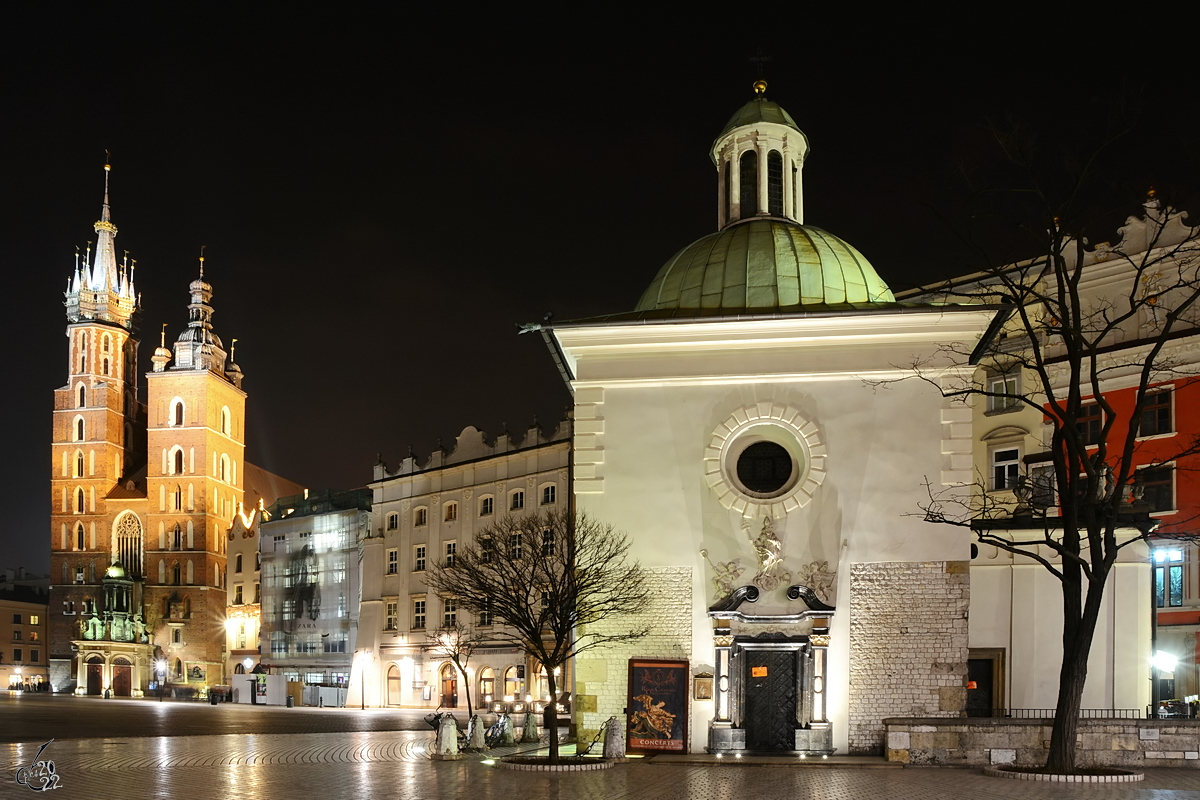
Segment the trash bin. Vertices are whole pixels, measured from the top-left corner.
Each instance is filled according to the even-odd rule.
[[[210,704],[214,706],[218,704],[219,698],[218,694],[214,691],[209,691],[209,698]]]
[[[290,708],[294,707],[294,696],[289,694],[286,699],[286,708]]]

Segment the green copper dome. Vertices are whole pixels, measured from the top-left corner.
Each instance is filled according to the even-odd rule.
[[[804,135],[789,113],[776,103],[760,96],[750,101],[743,106],[734,114],[718,136],[718,140],[734,128],[764,122],[781,124],[792,128]]]
[[[893,294],[866,259],[848,243],[818,228],[772,219],[756,219],[734,225],[700,239],[680,251],[663,266],[636,306],[636,312],[660,309],[715,309],[776,310],[796,307],[895,302]]]

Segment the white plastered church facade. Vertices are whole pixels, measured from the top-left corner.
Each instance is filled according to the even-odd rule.
[[[574,486],[578,508],[629,533],[633,554],[650,572],[651,596],[642,615],[651,634],[619,648],[589,652],[576,661],[576,720],[583,732],[635,710],[628,684],[627,658],[685,660],[690,668],[685,749],[694,752],[880,753],[886,717],[962,716],[966,710],[971,543],[968,530],[924,522],[917,507],[929,481],[935,489],[971,481],[970,452],[955,444],[971,429],[971,410],[952,407],[932,382],[915,377],[914,364],[926,379],[957,380],[975,368],[947,360],[945,344],[970,352],[994,320],[993,309],[900,304],[861,253],[836,236],[804,223],[802,177],[809,142],[789,114],[764,96],[761,82],[757,96],[736,113],[714,143],[719,230],[683,248],[663,266],[632,312],[543,326],[575,396]],[[1047,679],[1053,682],[1057,664],[1046,661]]]

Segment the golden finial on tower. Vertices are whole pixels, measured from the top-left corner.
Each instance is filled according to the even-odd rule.
[[[767,87],[767,82],[760,78],[753,83],[753,88],[757,96],[761,97],[764,94]]]
[[[1147,198],[1154,198],[1156,195],[1156,190],[1151,186],[1148,190],[1147,194]]]
[[[165,348],[165,334],[167,327],[167,323],[163,323],[162,326],[160,336],[160,347]]]
[[[234,356],[238,339],[234,337],[231,341],[231,346],[230,350],[229,359],[231,362],[234,361]]]
[[[202,280],[204,276],[204,255],[205,247],[203,244],[200,249],[199,266],[199,275]]]

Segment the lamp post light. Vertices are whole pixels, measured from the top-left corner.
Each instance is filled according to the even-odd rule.
[[[155,666],[158,678],[158,685],[160,698],[160,702],[163,702],[164,688],[163,684],[165,680],[166,663],[165,659],[160,658],[155,661]]]

